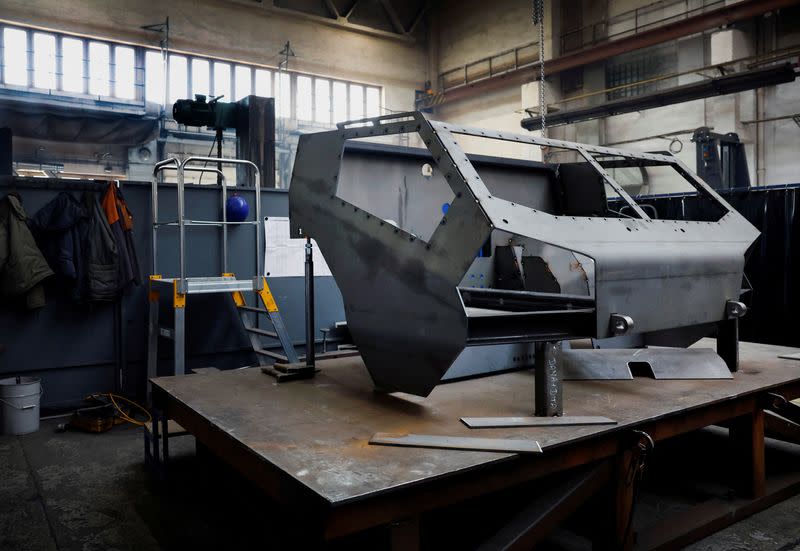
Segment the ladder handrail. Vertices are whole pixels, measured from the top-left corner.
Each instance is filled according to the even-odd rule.
[[[158,174],[165,170],[172,170],[179,171],[181,166],[180,162],[177,158],[173,157],[158,162],[154,165],[153,176],[151,183],[151,195],[152,203],[151,207],[152,231],[152,251],[151,274],[157,274],[157,230],[159,225],[158,210]],[[203,173],[208,172],[216,173],[220,177],[223,187],[227,186],[226,179],[222,171],[215,167],[207,167],[191,167],[183,169],[186,171]]]
[[[155,163],[153,171],[153,175],[151,181],[151,194],[152,242],[152,248],[151,275],[157,275],[157,232],[158,212],[158,199],[157,195],[158,183],[158,173],[170,164],[174,164],[176,170],[179,168],[180,164],[177,158],[172,157]]]
[[[254,172],[254,184],[256,208],[255,218],[257,222],[256,227],[256,273],[254,278],[260,290],[263,271],[263,254],[262,250],[263,228],[263,221],[261,215],[261,202],[260,198],[261,182],[260,171],[257,165],[249,160],[199,156],[192,156],[183,160],[180,168],[185,169],[188,164],[195,162],[211,162],[250,166]],[[227,273],[227,230],[227,224],[223,224],[223,273]],[[223,222],[227,222],[226,204],[227,196],[227,185],[222,184],[222,210]],[[183,196],[183,180],[179,177],[179,197]],[[183,227],[181,223],[181,252],[183,252]],[[181,259],[182,275],[183,280],[183,256]],[[183,218],[179,212],[179,219]],[[179,201],[179,210],[182,206]]]
[[[151,185],[152,205],[152,273],[157,275],[157,231],[159,226],[158,211],[158,174],[165,170],[175,170],[177,174],[177,208],[179,235],[179,263],[180,267],[179,292],[186,292],[185,222],[185,172],[212,172],[220,176],[222,221],[223,236],[222,241],[222,273],[228,273],[228,236],[226,204],[227,198],[227,183],[221,168],[197,167],[187,166],[192,163],[205,163],[243,165],[251,167],[254,172],[256,235],[256,273],[254,277],[254,286],[258,289],[262,288],[263,256],[263,221],[261,215],[261,200],[260,196],[261,180],[259,168],[255,163],[247,160],[212,157],[190,156],[182,161],[174,157],[157,162],[154,167]]]

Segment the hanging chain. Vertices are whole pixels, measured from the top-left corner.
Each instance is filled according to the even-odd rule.
[[[546,112],[547,108],[545,100],[545,73],[544,50],[544,0],[533,0],[533,7],[532,20],[534,24],[538,26],[539,36],[539,67],[540,71],[539,80],[539,106],[541,121],[541,126],[542,136],[546,138]]]

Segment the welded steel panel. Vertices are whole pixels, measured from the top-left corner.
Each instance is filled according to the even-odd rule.
[[[671,155],[649,154],[457,126],[427,120],[420,112],[342,123],[336,130],[300,136],[290,193],[291,236],[315,238],[341,290],[349,328],[377,387],[427,396],[465,346],[501,342],[526,342],[545,339],[613,336],[610,320],[613,313],[632,317],[636,332],[645,333],[716,322],[725,318],[725,301],[739,299],[745,252],[759,232]],[[572,150],[595,169],[602,179],[629,206],[635,218],[561,216],[494,196],[455,138],[463,134],[511,142]],[[453,193],[448,209],[427,240],[345,200],[337,193],[345,140],[417,132]],[[485,260],[475,254],[494,234],[511,235],[511,245],[542,251],[556,251],[552,273],[563,279],[562,294],[584,293],[590,307],[562,304],[554,311],[506,312],[502,296],[494,309],[483,304],[481,312],[464,306],[458,287],[465,284],[465,275],[486,273]],[[701,193],[721,206],[725,214],[715,222],[652,220],[591,155],[617,155],[670,166],[691,180]],[[382,174],[375,174],[374,186],[386,185]],[[551,320],[555,330],[546,331]]]

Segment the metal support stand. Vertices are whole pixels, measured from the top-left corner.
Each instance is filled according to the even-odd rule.
[[[614,425],[617,421],[601,416],[563,416],[562,341],[535,342],[535,360],[534,369],[535,373],[534,392],[534,416],[518,417],[460,417],[461,422],[470,428],[477,429],[519,427],[566,426],[575,425]]]
[[[739,340],[738,319],[746,313],[747,307],[742,303],[737,301],[729,300],[726,304],[726,319],[718,323],[717,340],[717,353],[725,362],[729,370],[732,372],[738,371],[739,356]]]
[[[738,344],[738,319],[730,319],[719,322],[717,333],[717,353],[724,361],[729,369],[732,373],[738,371],[738,361],[739,357]]]
[[[217,128],[216,131],[217,154],[217,158],[221,160],[217,162],[217,186],[224,186],[223,180],[222,165],[222,152],[223,128]],[[223,213],[226,206],[223,203]]]
[[[535,344],[535,416],[550,417],[563,415],[563,390],[561,368],[561,358],[562,346],[561,342],[544,342]]]
[[[315,342],[314,289],[313,248],[310,238],[307,238],[305,249],[305,320],[306,324],[305,331],[305,346],[306,350],[305,361],[293,361],[286,363],[276,363],[271,366],[263,366],[261,371],[274,377],[280,382],[298,379],[305,379],[313,377],[317,370],[315,366]]]
[[[314,291],[313,247],[310,238],[307,237],[305,248],[305,286],[306,350],[306,367],[313,369],[315,365],[315,314]]]

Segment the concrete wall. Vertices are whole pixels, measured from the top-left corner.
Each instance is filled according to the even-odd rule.
[[[713,98],[549,129],[549,137],[642,150],[666,150],[674,137],[673,150],[682,149],[677,155],[693,169],[695,165],[695,147],[690,141],[692,131],[699,126],[711,126],[716,133],[737,132],[745,143],[753,185],[770,185],[797,182],[800,165],[796,153],[800,129],[791,119],[757,124],[746,122],[800,112],[800,82],[796,82],[733,95]],[[439,17],[448,22],[439,29],[440,69],[444,71],[537,39],[537,32],[530,20],[530,1],[510,0],[493,5],[492,14],[477,1],[444,2]],[[685,38],[673,43],[677,51],[677,73],[718,62],[786,48],[800,43],[800,9],[794,8],[775,15],[737,24],[734,28]],[[519,125],[525,107],[538,107],[538,82],[522,86],[510,85],[491,90],[471,98],[448,103],[436,109],[435,119],[511,132],[524,133]],[[610,0],[606,2],[575,2],[582,10],[583,26],[598,21],[606,12],[612,19],[606,30],[610,36],[633,29],[634,17],[625,12],[651,4],[652,0]],[[561,31],[558,2],[546,2],[545,60],[558,55]],[[472,152],[539,160],[537,152],[529,150],[522,152],[516,144],[495,143],[466,148]],[[605,63],[583,67],[583,88],[569,95],[577,95],[605,89]],[[638,13],[639,25],[675,15],[680,10],[670,3]],[[546,91],[548,104],[561,99],[561,75],[555,75],[547,80]],[[560,106],[564,110],[605,101],[605,93]],[[708,77],[692,73],[677,77],[670,85],[684,84]],[[690,0],[690,9],[702,6],[704,0]],[[658,192],[669,192],[671,187],[659,187]]]

